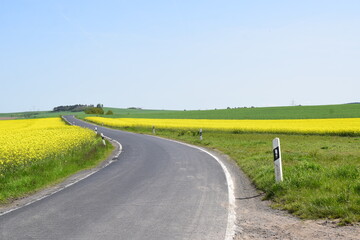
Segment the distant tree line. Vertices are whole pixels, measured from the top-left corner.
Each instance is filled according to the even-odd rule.
[[[83,111],[87,114],[97,114],[102,115],[104,114],[103,105],[103,104],[98,103],[95,108],[95,106],[91,104],[91,105],[78,104],[74,105],[60,106],[55,107],[53,110],[53,112],[60,112],[64,111],[79,112]],[[110,110],[109,109],[106,113],[106,115],[113,115],[113,112]]]
[[[93,105],[89,105],[78,104],[74,105],[60,106],[54,107],[53,112],[60,112],[64,111],[77,112],[85,111],[88,108],[92,108],[95,106]]]

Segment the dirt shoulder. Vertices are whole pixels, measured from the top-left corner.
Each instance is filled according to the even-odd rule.
[[[270,201],[262,201],[263,194],[257,190],[246,175],[239,168],[234,161],[227,156],[217,151],[211,151],[223,160],[232,175],[235,186],[236,208],[236,234],[234,239],[322,239],[359,239],[360,233],[360,225],[348,226],[338,226],[336,221],[320,220],[302,220],[284,211],[276,210],[270,207]]]

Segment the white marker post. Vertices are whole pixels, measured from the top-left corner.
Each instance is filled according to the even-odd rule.
[[[103,133],[101,133],[101,135],[104,146],[106,145],[105,139]]]
[[[203,140],[202,131],[202,129],[200,129],[199,132],[200,140]]]
[[[97,128],[96,126],[94,130],[95,132],[97,135]]]
[[[153,126],[152,129],[153,135],[157,134],[156,133],[155,126]]]
[[[276,182],[284,181],[283,180],[282,166],[281,153],[280,144],[280,140],[279,138],[275,138],[273,141],[273,153],[274,157],[275,173],[275,178]]]

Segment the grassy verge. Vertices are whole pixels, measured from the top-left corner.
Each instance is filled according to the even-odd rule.
[[[248,133],[210,132],[205,132],[201,142],[196,132],[180,130],[174,131],[157,129],[157,135],[219,150],[234,159],[245,173],[249,176],[258,188],[266,193],[265,198],[273,201],[273,207],[286,210],[303,219],[339,219],[341,224],[360,222],[360,137],[328,136]],[[272,140],[276,137],[280,138],[282,147],[284,182],[275,185],[272,149]],[[124,130],[142,133],[151,134],[151,129],[128,128]]]
[[[5,204],[51,185],[59,182],[65,178],[81,170],[94,167],[102,161],[111,153],[114,148],[110,143],[107,143],[105,148],[100,137],[98,137],[95,144],[84,146],[55,159],[44,159],[21,167],[11,168],[8,169],[0,175],[0,204]]]

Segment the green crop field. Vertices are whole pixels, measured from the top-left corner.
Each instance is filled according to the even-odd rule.
[[[77,112],[63,111],[59,112],[47,111],[31,111],[30,112],[26,112],[4,113],[0,113],[0,118],[3,117],[24,118],[28,119],[29,118],[40,118],[57,117],[65,115],[75,115],[79,118],[83,118],[87,116],[97,116],[95,115],[90,114],[86,114],[83,112]],[[133,117],[137,115],[147,115],[158,114],[160,113],[165,114],[169,112],[175,112],[177,111],[161,110],[154,110],[132,109],[126,109],[116,108],[104,107],[103,109],[105,113],[110,110],[113,111],[114,115],[105,115],[103,116],[112,117]]]
[[[43,118],[54,117],[58,117],[62,115],[74,115],[74,112],[61,112],[43,111],[32,111],[28,112],[24,112],[8,113],[0,113],[0,117],[7,117],[27,119],[36,118]]]
[[[193,110],[189,111],[162,110],[132,109],[127,109],[104,107],[105,114],[109,110],[113,111],[114,115],[103,115],[107,117],[118,118],[158,118],[162,119],[166,118],[171,119],[311,119],[334,118],[360,118],[360,104],[344,104],[340,105],[301,106],[277,107],[247,108],[224,109],[212,110]],[[0,117],[34,118],[55,117],[62,115],[75,115],[80,118],[83,118],[91,115],[88,115],[83,112],[63,112],[42,111],[38,112],[5,113],[0,113]]]
[[[360,104],[345,104],[341,105],[332,105],[310,106],[271,107],[255,108],[220,109],[216,110],[171,111],[166,110],[136,110],[120,109],[110,108],[115,114],[109,117],[128,118],[152,118],[185,119],[304,119],[341,118],[360,118]],[[106,111],[108,108],[104,108]]]

